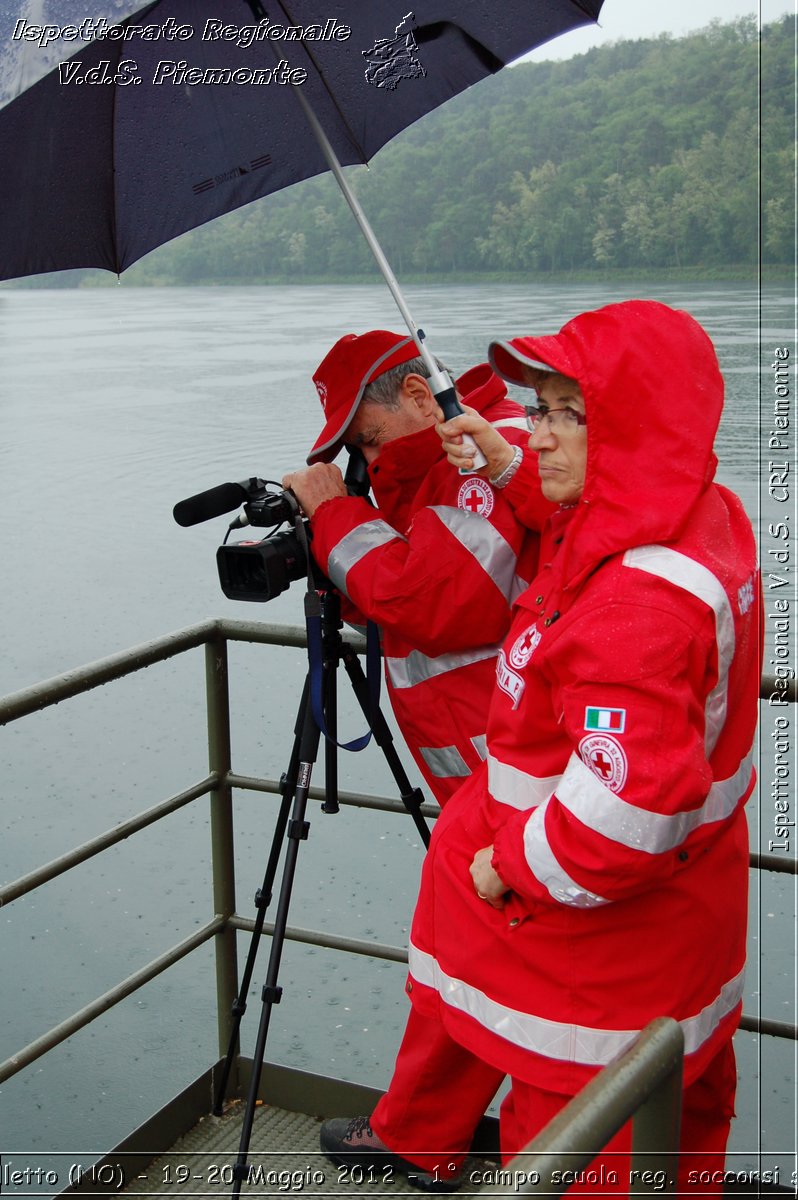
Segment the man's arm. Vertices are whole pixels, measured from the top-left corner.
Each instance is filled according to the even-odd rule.
[[[322,466],[285,476],[284,485],[292,488],[303,506],[312,508],[313,555],[320,567],[365,616],[397,632],[402,639],[431,656],[498,642],[509,627],[510,603],[529,579],[518,580],[518,554],[528,537],[503,499],[487,485],[478,498],[483,516],[455,503],[464,482],[455,475],[441,476],[440,499],[446,503],[426,505],[417,511],[407,535],[402,535],[362,498],[347,497],[338,468]]]

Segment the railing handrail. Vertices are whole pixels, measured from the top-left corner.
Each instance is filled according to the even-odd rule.
[[[213,773],[181,792],[174,795],[41,866],[0,887],[0,908],[25,895],[82,863],[101,853],[189,803],[223,786],[277,795],[281,792],[278,780],[244,776],[230,772],[223,776]],[[363,808],[400,815],[406,813],[405,807],[399,802],[382,797],[339,790],[336,796],[341,807]],[[311,787],[308,793],[309,799],[321,803],[327,798],[323,788]],[[439,811],[433,805],[423,804],[419,811],[428,819],[435,819]],[[783,861],[775,856],[767,856],[773,858],[774,870],[783,868]]]
[[[52,706],[64,700],[219,638],[302,648],[307,646],[306,630],[302,627],[216,617],[137,645],[6,695],[0,699],[0,726]],[[789,680],[785,688],[772,676],[762,675],[759,699],[766,700],[775,693],[792,704],[798,700],[798,680]],[[346,640],[357,653],[365,654],[366,642],[360,634],[348,631]]]
[[[239,916],[224,886],[217,892],[217,847],[222,858],[232,851],[232,815],[228,799],[233,788],[280,794],[280,782],[235,774],[229,762],[229,699],[227,687],[226,646],[230,640],[303,648],[308,645],[304,628],[224,618],[204,621],[139,645],[0,698],[0,724],[8,723],[197,647],[205,645],[211,768],[206,778],[1,888],[0,906],[12,902],[209,792],[216,803],[213,817],[219,824],[213,845],[216,913],[211,922],[41,1036],[0,1065],[0,1083],[12,1076],[215,935],[218,956],[224,961],[218,999],[231,992],[236,953],[230,942],[237,930],[252,930],[253,923]],[[407,961],[405,949],[289,927],[286,935],[294,940],[395,961]],[[344,792],[338,794],[339,803],[404,814],[402,804],[379,797]],[[796,1037],[796,1028],[785,1023],[743,1016],[740,1027],[781,1037]],[[751,866],[774,871],[796,871],[796,863],[773,855],[751,855]],[[760,697],[767,700],[777,687],[774,678],[762,677]],[[366,642],[359,634],[347,634],[347,643],[358,653],[365,653]],[[326,796],[323,789],[310,788],[310,799],[322,801]],[[438,810],[430,804],[422,807],[423,815],[434,819]],[[220,1003],[220,1046],[226,1044]],[[797,697],[794,680],[787,694],[793,703]],[[263,935],[271,933],[271,926],[264,925]],[[226,952],[218,949],[225,938]]]
[[[220,618],[207,620],[145,642],[11,693],[0,699],[0,724],[6,724],[37,711],[43,710],[69,698],[220,638],[302,648],[307,646],[306,630],[302,627]],[[347,635],[347,643],[358,653],[365,653],[366,641],[360,634]]]
[[[633,1044],[613,1063],[602,1069],[528,1145],[503,1168],[514,1184],[501,1195],[535,1194],[562,1195],[569,1187],[574,1173],[583,1170],[632,1117],[632,1153],[630,1179],[632,1194],[661,1194],[675,1189],[678,1148],[684,1037],[680,1024],[671,1018],[657,1018],[641,1031]],[[663,1179],[653,1177],[664,1164]],[[664,1179],[670,1179],[670,1186],[663,1185]]]

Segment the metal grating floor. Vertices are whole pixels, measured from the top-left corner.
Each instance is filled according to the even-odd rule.
[[[319,1119],[265,1104],[260,1104],[256,1110],[248,1156],[250,1175],[241,1190],[242,1197],[271,1197],[282,1200],[287,1196],[358,1196],[364,1200],[371,1194],[412,1197],[417,1200],[425,1194],[410,1188],[404,1177],[390,1168],[370,1174],[335,1166],[319,1150]],[[233,1167],[237,1158],[244,1111],[244,1102],[235,1102],[222,1117],[206,1116],[170,1150],[130,1177],[127,1188],[115,1194],[127,1196],[188,1196],[203,1197],[230,1196],[233,1184]],[[469,1159],[464,1170],[463,1194],[481,1190],[477,1182],[490,1167],[484,1160]]]

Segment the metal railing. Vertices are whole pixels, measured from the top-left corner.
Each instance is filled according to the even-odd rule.
[[[646,1027],[631,1046],[617,1061],[604,1068],[503,1170],[508,1188],[505,1194],[563,1195],[615,1134],[632,1118],[631,1159],[629,1175],[630,1195],[673,1194],[676,1186],[679,1145],[684,1037],[680,1024],[671,1018],[657,1018]]]
[[[305,648],[306,636],[303,628],[264,623],[221,619],[200,623],[14,693],[0,700],[0,724],[8,723],[204,645],[209,759],[209,773],[182,791],[0,888],[0,907],[26,895],[206,794],[211,797],[211,835],[214,917],[203,926],[1,1063],[0,1083],[20,1071],[209,940],[216,939],[217,1000],[220,1054],[224,1054],[230,1039],[238,978],[236,930],[252,931],[255,923],[235,913],[232,792],[234,788],[280,794],[280,781],[239,775],[232,770],[231,754],[228,643],[232,641]],[[619,1126],[641,1102],[639,1086],[629,1081],[644,1074],[660,1091],[656,1106],[672,1088],[674,1037],[671,1020],[645,1036],[617,1065],[605,1071],[568,1109],[567,1139],[570,1151],[581,1148],[581,1115],[597,1087],[605,1097],[620,1090],[622,1106],[632,1104]],[[288,926],[286,936],[293,940],[397,962],[408,961],[404,948]],[[351,792],[339,792],[339,803],[404,814],[400,802]],[[742,1029],[795,1039],[795,1025],[743,1015]],[[751,855],[752,868],[795,873],[795,862],[773,855]],[[585,1141],[585,1163],[600,1149],[603,1126],[594,1112]],[[545,1154],[561,1152],[559,1117],[546,1134]],[[775,680],[763,677],[761,695],[765,700],[776,688]],[[795,682],[778,694],[795,703]],[[365,652],[365,640],[349,636],[348,641],[359,652]],[[312,800],[324,800],[324,790],[311,788]],[[435,818],[437,807],[423,806],[424,816]],[[663,1076],[660,1069],[664,1061],[672,1063]],[[265,922],[263,932],[270,935],[274,927]]]
[[[232,1009],[238,986],[236,930],[252,931],[254,922],[236,914],[232,792],[236,788],[280,795],[280,780],[237,775],[232,771],[228,643],[236,641],[297,648],[307,647],[304,628],[222,619],[200,623],[68,672],[0,699],[0,725],[6,724],[204,645],[209,765],[208,774],[189,787],[0,888],[0,907],[13,902],[207,794],[211,804],[211,843],[214,917],[205,925],[14,1054],[0,1064],[0,1083],[10,1078],[211,939],[215,939],[219,1040],[220,1054],[226,1051],[232,1027]],[[398,962],[407,961],[406,949],[377,942],[365,941],[289,926],[285,935],[292,940]],[[406,815],[406,809],[397,801],[351,792],[338,791],[338,803]],[[348,643],[359,652],[365,652],[365,639],[348,635]],[[315,801],[324,800],[324,789],[310,788],[310,798]],[[420,811],[433,820],[438,809],[426,804]],[[272,934],[273,925],[265,921],[262,932]]]

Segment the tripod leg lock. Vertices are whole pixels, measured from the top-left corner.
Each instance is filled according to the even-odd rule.
[[[246,1011],[247,1005],[246,1001],[238,997],[233,1002],[231,1006],[231,1014],[235,1019],[243,1016]]]
[[[293,819],[288,823],[287,837],[298,841],[307,839],[309,834],[310,822]]]
[[[262,1000],[264,1003],[277,1004],[281,1001],[283,989],[277,985],[265,985],[262,991]]]
[[[419,812],[424,802],[424,795],[420,788],[414,788],[410,793],[402,796],[403,803],[409,812]]]
[[[272,893],[259,888],[256,892],[255,897],[255,904],[257,909],[267,909],[272,899]]]

